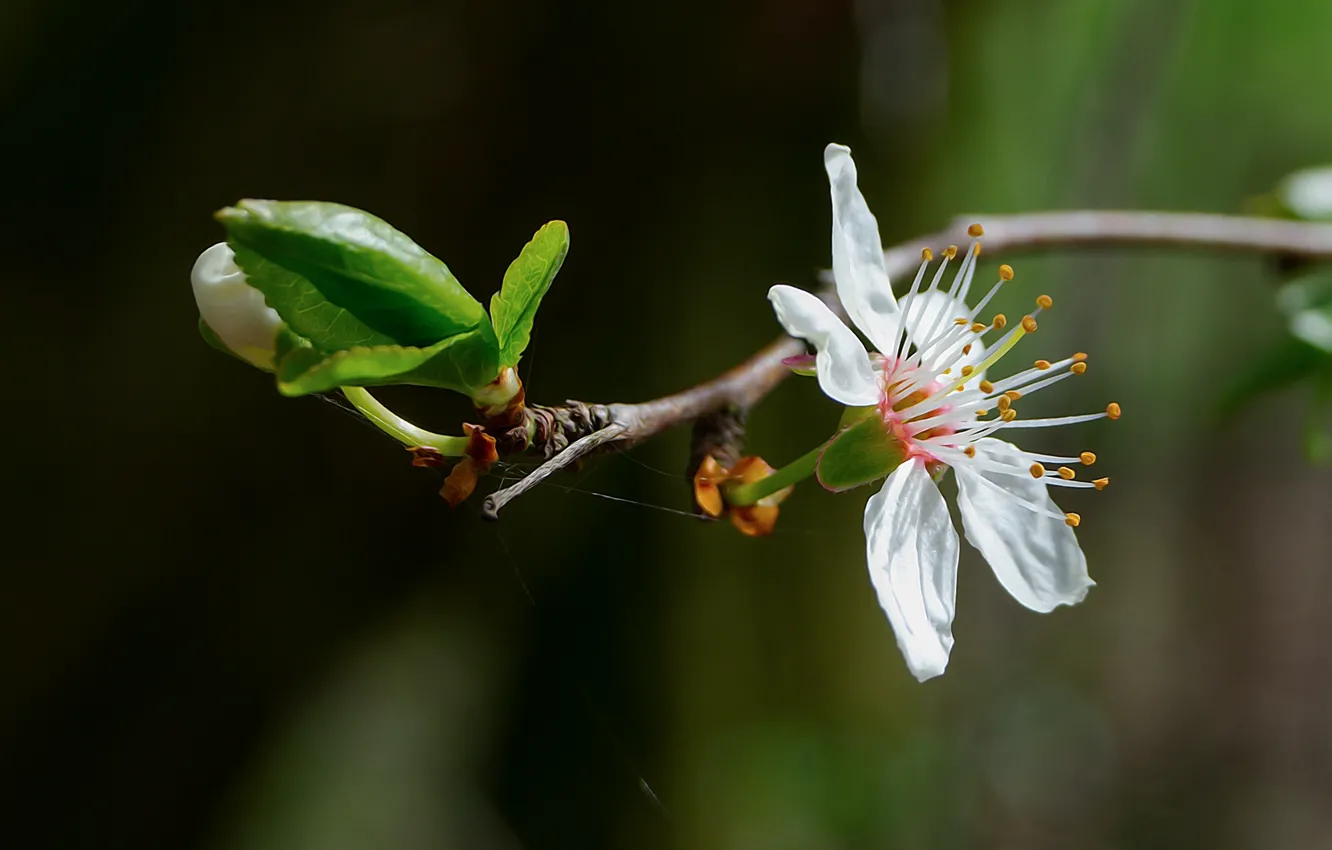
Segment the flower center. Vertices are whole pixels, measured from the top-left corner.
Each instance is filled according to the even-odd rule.
[[[922,384],[920,370],[899,360],[891,361],[885,358],[877,361],[881,364],[881,398],[877,409],[885,427],[902,448],[904,458],[920,457],[933,464],[943,463],[926,448],[925,440],[954,433],[956,429],[955,423],[947,422],[919,431],[912,428],[911,422],[942,416],[952,409],[952,404],[942,403],[932,409],[911,411],[909,419],[904,419],[901,412],[917,406],[938,393],[946,385],[936,379]]]

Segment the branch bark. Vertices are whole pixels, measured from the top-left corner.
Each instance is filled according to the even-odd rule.
[[[984,242],[988,253],[1025,254],[1056,249],[1124,246],[1235,253],[1256,253],[1303,260],[1332,260],[1332,225],[1199,213],[1076,210],[1024,214],[958,217],[945,229],[885,250],[885,263],[890,278],[900,278],[919,267],[921,248],[967,243],[967,225],[979,220],[985,227]],[[737,366],[715,378],[669,396],[637,404],[583,405],[574,401],[565,406],[540,409],[558,419],[565,410],[595,408],[607,415],[579,418],[595,428],[582,436],[565,427],[563,437],[573,441],[518,483],[489,495],[482,507],[482,516],[495,521],[501,507],[557,470],[611,444],[630,444],[647,439],[674,425],[686,423],[723,410],[735,410],[741,417],[789,374],[782,360],[805,352],[805,343],[783,335]]]

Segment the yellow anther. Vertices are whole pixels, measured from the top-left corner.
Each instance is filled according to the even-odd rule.
[[[1107,406],[1106,411],[1107,417],[1113,420],[1120,418],[1121,412],[1120,404],[1112,402]]]
[[[982,251],[982,244],[978,241],[973,243],[971,249],[974,256],[979,256]]]
[[[992,324],[995,329],[1002,329],[1006,326],[1007,322],[1006,316],[1001,313],[1000,314],[996,314],[992,321]]]
[[[1006,411],[1010,409],[1011,405],[1011,400],[1005,395],[998,397],[996,404],[999,410],[1002,411]]]
[[[978,223],[972,223],[967,229],[967,234],[974,238],[982,236],[984,232],[983,227]]]
[[[963,326],[968,324],[968,320],[962,316],[958,318],[954,319],[954,324],[958,326]]]
[[[1080,361],[1073,363],[1070,367],[1070,371],[1074,374],[1081,375],[1087,371],[1087,363]]]
[[[1093,480],[1093,485],[1098,491],[1104,489],[1109,484],[1110,480],[1107,476],[1102,478]]]
[[[979,385],[979,389],[984,393],[988,394],[993,392],[994,386],[989,380],[982,380]]]
[[[989,328],[988,326],[982,323],[977,322],[972,324],[971,328],[973,332],[978,333],[982,333]]]
[[[1002,411],[1001,416],[1002,420],[1006,422],[1012,422],[1017,416],[1017,411],[1012,409]]]
[[[945,257],[950,260],[955,259],[958,249],[956,245],[949,245],[943,252]]]
[[[1079,459],[1083,465],[1092,465],[1097,461],[1097,456],[1093,453],[1089,451],[1085,451],[1080,454]]]
[[[1041,359],[1034,362],[1034,367],[1039,370],[1046,370],[1050,368],[1051,364],[1049,361]]]
[[[1075,477],[1075,472],[1072,468],[1065,466],[1060,466],[1057,471],[1059,476],[1065,480],[1073,480]]]
[[[968,342],[962,349],[962,353],[964,356],[969,354],[972,348],[972,344]]]
[[[1079,526],[1081,521],[1080,515],[1076,513],[1070,512],[1065,514],[1065,521],[1066,525],[1075,528]]]
[[[922,261],[929,262],[933,260],[933,253],[931,249],[926,247],[921,250]]]
[[[1016,390],[1007,391],[1004,395],[1012,401],[1018,400],[1022,397],[1022,393]]]
[[[999,275],[1002,280],[1007,281],[1013,280],[1014,274],[1012,267],[1006,264],[1002,264],[999,268]]]
[[[1034,463],[1030,466],[1029,471],[1033,478],[1042,478],[1045,474],[1046,471],[1043,465],[1039,463]]]
[[[1033,316],[1027,315],[1022,320],[1022,326],[1025,331],[1029,333],[1034,333],[1037,329],[1037,322]]]
[[[968,377],[975,372],[975,367],[971,365],[964,365],[961,369],[961,375],[964,377]]]
[[[945,369],[942,373],[943,375],[947,375],[951,373],[951,367],[947,369]]]
[[[986,409],[981,409],[976,411],[976,417],[981,418],[985,417],[990,412]]]
[[[1082,352],[1078,352],[1073,355],[1073,360],[1079,362],[1086,361],[1088,357],[1087,353]]]
[[[968,445],[964,450],[964,454],[970,458],[974,458],[976,453],[975,445]]]
[[[1051,297],[1043,293],[1042,295],[1038,296],[1036,300],[1037,305],[1043,309],[1050,309],[1053,305],[1053,301]]]

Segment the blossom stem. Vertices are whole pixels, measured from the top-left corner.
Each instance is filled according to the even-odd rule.
[[[750,506],[769,496],[814,474],[819,458],[826,446],[822,444],[761,480],[721,488],[726,504],[734,506]]]
[[[422,446],[432,448],[449,457],[464,457],[469,442],[468,438],[443,435],[425,430],[396,414],[376,399],[364,387],[340,387],[345,397],[370,421],[386,433],[409,447]]]

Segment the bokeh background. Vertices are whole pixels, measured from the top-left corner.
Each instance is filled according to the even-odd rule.
[[[1058,303],[1022,358],[1091,351],[1090,374],[1032,402],[1040,412],[1082,412],[1119,400],[1124,419],[1034,436],[1049,451],[1096,449],[1110,490],[1065,494],[1098,585],[1081,606],[1038,617],[1009,600],[975,552],[964,551],[952,667],[923,686],[909,677],[864,574],[860,492],[835,497],[806,485],[788,502],[775,537],[755,541],[688,517],[683,430],[562,477],[515,503],[496,526],[438,499],[438,474],[411,468],[399,446],[331,403],[280,398],[267,377],[209,349],[198,337],[187,274],[196,255],[222,235],[210,212],[243,196],[334,199],[377,212],[436,253],[485,301],[526,238],[551,217],[570,222],[573,250],[543,308],[523,370],[532,400],[639,401],[706,378],[746,356],[778,331],[763,294],[777,280],[811,287],[829,258],[824,143],[851,143],[887,244],[933,230],[953,215],[1079,206],[1235,211],[1290,171],[1332,159],[1332,5],[1322,0],[917,0],[594,3],[6,0],[0,7],[0,122],[4,161],[5,552],[0,607],[0,827],[6,847],[357,850],[364,848],[1295,848],[1332,847],[1332,479],[1298,448],[1308,399],[1292,390],[1221,419],[1214,406],[1233,375],[1281,334],[1269,262],[1118,250],[1004,258],[1019,269],[1010,311],[1044,290]],[[749,447],[779,465],[825,437],[839,415],[810,382],[787,382],[753,414]],[[468,412],[461,399],[407,388],[383,397],[436,430],[453,430]]]

